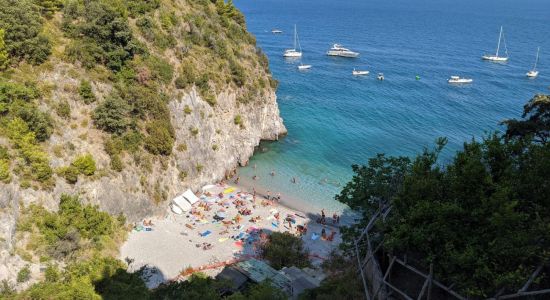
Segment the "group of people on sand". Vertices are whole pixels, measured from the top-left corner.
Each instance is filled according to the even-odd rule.
[[[321,211],[321,216],[318,220],[317,218],[317,223],[319,223],[323,225],[326,225],[326,216],[323,208]],[[340,223],[340,217],[335,211],[332,218],[334,226],[335,225]]]
[[[327,236],[325,227],[323,228],[321,232],[321,239],[323,240],[330,241],[332,242],[336,234],[336,232],[332,230],[331,231],[330,235]]]

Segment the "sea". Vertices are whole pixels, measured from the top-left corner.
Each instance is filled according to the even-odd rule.
[[[377,154],[413,156],[433,146],[437,137],[447,137],[448,143],[440,158],[440,164],[448,163],[465,142],[482,138],[491,132],[504,130],[500,122],[506,119],[520,117],[525,103],[537,93],[550,93],[550,0],[239,0],[234,0],[235,5],[244,13],[248,28],[256,37],[258,46],[267,54],[273,75],[279,82],[277,94],[281,114],[289,134],[275,142],[262,142],[249,164],[239,170],[241,180],[259,189],[280,193],[285,204],[302,210],[317,211],[322,208],[328,211],[341,211],[347,208],[333,199],[353,176],[351,165],[367,164],[369,159]],[[501,25],[505,36],[500,53],[508,52],[508,63],[493,63],[480,60],[484,53],[495,53]],[[361,54],[356,59],[329,57],[325,53],[335,42]],[[282,53],[292,45],[295,24],[304,56],[298,60],[283,59]],[[540,47],[539,76],[529,80],[525,74],[534,66],[537,47]],[[474,83],[465,85],[449,85],[446,80],[452,75],[472,78]],[[369,76],[352,76],[353,68],[370,71]],[[301,63],[313,65],[309,71],[299,71],[297,67]],[[385,81],[377,81],[377,73],[384,73]],[[272,34],[271,29],[281,29],[283,34]]]

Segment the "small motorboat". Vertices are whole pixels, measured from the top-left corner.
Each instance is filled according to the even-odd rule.
[[[306,70],[311,68],[313,66],[309,65],[306,65],[302,64],[298,66],[298,69],[301,70]]]
[[[357,70],[354,68],[352,72],[352,75],[357,76],[364,75],[368,75],[369,73],[369,71],[363,70]]]
[[[273,29],[270,31],[274,34],[279,34],[283,33],[283,31],[278,29]]]
[[[383,73],[378,73],[377,79],[381,81],[383,81],[385,79]]]
[[[452,78],[448,79],[448,83],[457,84],[472,83],[473,81],[473,79],[467,78],[462,78],[458,76],[452,76],[450,77]]]

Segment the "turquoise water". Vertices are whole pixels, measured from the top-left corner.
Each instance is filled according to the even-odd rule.
[[[463,0],[459,1],[437,0],[421,1],[399,0],[354,0],[338,1],[316,0],[236,0],[236,4],[245,14],[249,29],[257,38],[258,44],[268,55],[274,76],[280,83],[277,93],[282,116],[289,131],[288,136],[276,143],[263,143],[249,166],[240,170],[242,180],[250,179],[254,174],[260,176],[254,185],[282,193],[284,198],[293,199],[291,205],[312,208],[343,209],[332,198],[351,177],[351,165],[366,163],[369,157],[382,152],[393,155],[413,155],[432,145],[436,137],[445,136],[450,141],[443,155],[443,162],[462,146],[463,142],[500,128],[498,123],[506,118],[519,117],[523,104],[536,93],[550,93],[550,0]],[[298,61],[283,60],[282,51],[292,46],[293,24],[297,24],[304,55],[303,62],[314,66],[304,73],[297,70]],[[510,58],[507,64],[486,63],[480,59],[482,54],[495,51],[500,25],[503,25]],[[331,58],[324,55],[332,43],[339,43],[362,54],[357,59]],[[533,65],[537,46],[541,47],[538,78],[531,80],[524,75]],[[452,74],[474,78],[473,85],[451,86],[446,81]],[[371,74],[365,77],[352,77],[351,72],[354,67],[369,70]],[[382,82],[376,80],[377,72],[384,72],[386,80]],[[283,34],[275,35],[270,32],[273,27],[283,30]],[[289,182],[293,176],[299,181],[295,184]],[[269,176],[272,169],[277,176]]]

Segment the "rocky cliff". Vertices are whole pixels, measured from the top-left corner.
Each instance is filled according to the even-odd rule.
[[[32,64],[14,57],[5,82],[33,87],[38,93],[31,102],[38,113],[47,115],[52,125],[47,138],[31,146],[42,151],[52,174],[45,181],[33,176],[35,163],[29,163],[20,143],[9,130],[0,131],[0,150],[6,149],[9,175],[0,182],[0,280],[14,279],[19,269],[27,263],[17,253],[18,244],[16,226],[20,209],[36,202],[54,211],[62,194],[78,194],[83,201],[96,204],[103,210],[113,214],[123,213],[129,221],[137,221],[145,217],[166,212],[168,201],[187,188],[198,191],[204,185],[216,182],[234,170],[239,165],[245,165],[261,139],[273,140],[286,133],[278,108],[273,84],[265,57],[255,46],[255,40],[245,32],[242,16],[231,5],[201,1],[135,1],[146,3],[144,12],[129,6],[123,13],[109,12],[109,2],[99,1],[72,1],[75,7],[60,5],[43,20],[43,30],[52,44],[51,55],[43,62]],[[135,54],[121,69],[111,68],[108,62],[98,61],[97,65],[86,66],[87,49],[77,55],[70,51],[86,31],[73,36],[70,30],[93,13],[105,15],[104,10],[128,23],[128,33],[146,49],[147,54]],[[128,103],[125,132],[110,132],[98,124],[98,108],[111,98],[114,93]],[[149,131],[149,125],[168,121],[168,146],[161,154],[148,148],[147,138],[155,139],[155,131]],[[161,99],[161,117],[149,113],[157,107],[142,109],[146,116],[138,116],[139,101],[147,101],[143,95],[128,96],[135,85]],[[95,163],[94,174],[68,176],[68,167],[82,154],[90,154]],[[141,139],[133,149],[123,148],[114,154],[109,145],[124,138],[129,131]],[[3,127],[11,124],[17,119],[23,119],[14,110],[0,116]],[[82,82],[88,82],[93,101],[83,101]],[[154,73],[159,61],[165,62],[159,76]],[[163,35],[172,42],[165,46],[158,46]],[[104,8],[86,7],[97,2]],[[86,20],[86,26],[98,20]],[[151,58],[155,63],[142,63]],[[132,73],[128,82],[128,68]],[[0,96],[0,114],[2,110],[2,100]]]

